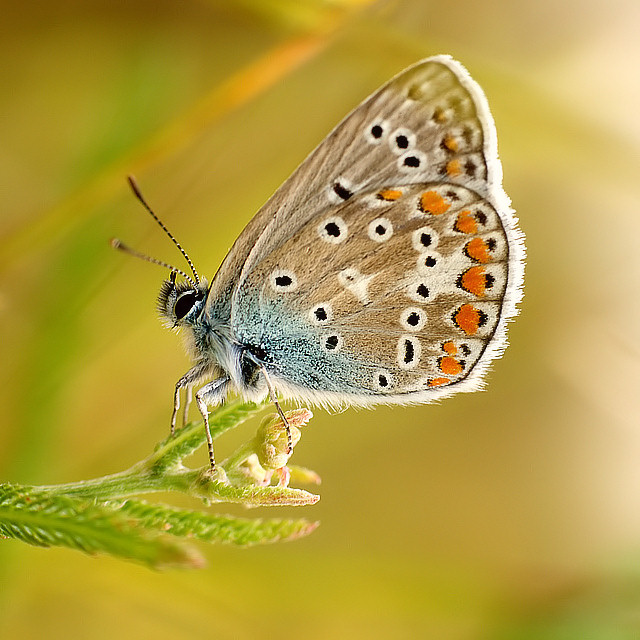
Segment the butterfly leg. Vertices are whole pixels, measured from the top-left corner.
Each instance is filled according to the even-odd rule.
[[[180,394],[182,389],[186,387],[187,390],[185,412],[184,413],[186,419],[189,404],[191,401],[191,396],[192,386],[200,379],[206,375],[208,368],[201,365],[196,365],[179,379],[175,386],[174,401],[174,406],[171,421],[171,427],[170,431],[171,435],[175,435],[177,417],[180,406]]]
[[[183,426],[187,424],[189,408],[192,401],[193,395],[193,385],[187,385],[186,390],[185,399],[185,403],[183,411],[183,417],[182,422]]]
[[[203,418],[208,446],[208,451],[211,469],[213,472],[215,469],[215,461],[213,443],[209,425],[208,408],[209,405],[218,405],[222,403],[226,397],[230,380],[226,377],[221,377],[207,384],[196,392],[195,397],[197,405]]]
[[[274,405],[284,425],[287,436],[287,453],[290,454],[293,447],[290,426],[284,413],[280,406],[273,386],[265,368],[262,365],[260,368],[263,375],[269,391],[270,398]]]

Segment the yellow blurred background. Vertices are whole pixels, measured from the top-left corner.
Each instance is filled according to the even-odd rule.
[[[640,210],[640,4],[635,0],[458,1],[276,0],[3,3],[0,30],[0,169],[3,201],[0,219],[0,407],[0,479],[26,483],[56,483],[89,478],[124,469],[147,454],[167,432],[174,382],[189,366],[179,342],[155,319],[155,297],[165,272],[112,252],[107,239],[117,235],[142,251],[181,264],[176,252],[133,198],[124,178],[135,173],[144,193],[205,274],[213,275],[228,248],[257,209],[307,154],[350,109],[395,73],[424,56],[447,52],[461,61],[486,91],[497,125],[506,186],[527,235],[528,255],[523,312],[510,329],[510,347],[489,376],[487,390],[428,406],[328,414],[319,410],[296,450],[295,462],[316,469],[323,478],[320,504],[300,510],[252,511],[251,516],[303,516],[323,523],[308,539],[252,549],[202,546],[210,565],[200,572],[155,572],[133,564],[59,549],[39,550],[15,541],[0,541],[0,638],[98,639],[266,638],[611,639],[640,637],[640,322],[638,217]],[[217,442],[221,458],[253,433],[248,425]]]

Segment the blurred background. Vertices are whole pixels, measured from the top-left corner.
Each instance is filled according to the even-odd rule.
[[[179,256],[127,189],[125,175],[135,173],[145,195],[192,256],[201,272],[211,276],[243,226],[291,171],[348,111],[395,73],[422,57],[447,52],[462,62],[486,91],[496,122],[506,185],[528,239],[525,298],[504,358],[494,364],[485,392],[457,396],[438,405],[329,414],[319,410],[296,450],[295,462],[316,469],[323,478],[320,504],[300,510],[252,511],[253,516],[303,516],[323,523],[308,539],[252,549],[202,546],[210,566],[199,572],[155,572],[134,564],[57,549],[35,549],[15,541],[0,542],[0,638],[15,638],[278,638],[611,639],[640,637],[640,314],[638,241],[640,130],[640,5],[636,0],[436,1],[301,0],[147,1],[3,2],[0,32],[0,181],[3,203],[0,218],[0,479],[24,483],[61,483],[119,471],[145,456],[167,432],[175,380],[190,366],[180,344],[156,319],[155,300],[164,272],[111,251],[107,240],[115,235],[149,254],[180,264]],[[256,425],[247,425],[217,442],[220,458],[251,435]]]

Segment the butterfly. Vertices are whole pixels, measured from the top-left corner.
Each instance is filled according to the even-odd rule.
[[[171,269],[161,288],[157,308],[168,326],[185,331],[194,365],[176,384],[171,428],[174,432],[183,389],[189,403],[194,385],[205,382],[194,395],[207,432],[211,468],[216,468],[208,421],[208,407],[221,404],[231,391],[253,401],[271,397],[286,424],[277,396],[325,406],[427,403],[459,392],[478,389],[490,363],[505,350],[507,323],[516,314],[521,295],[524,266],[524,239],[503,187],[495,127],[484,93],[460,63],[442,54],[421,61],[401,72],[355,108],[312,152],[257,213],[238,237],[210,284],[199,276],[186,252],[147,205],[132,179],[134,192],[184,255],[193,274],[133,251],[116,240],[114,246]]]

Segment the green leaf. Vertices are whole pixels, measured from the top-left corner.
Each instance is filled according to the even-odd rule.
[[[119,507],[122,512],[137,519],[141,526],[148,528],[161,528],[171,535],[192,538],[209,542],[219,542],[247,546],[295,539],[309,534],[318,527],[318,522],[310,522],[304,519],[295,520],[281,519],[249,519],[180,509],[163,505],[157,505],[138,500],[127,500]]]
[[[155,568],[172,567],[196,568],[203,565],[203,559],[196,551],[170,538],[139,527],[137,522],[121,511],[109,506],[100,506],[87,501],[59,495],[54,495],[29,487],[22,487],[5,483],[0,485],[0,536],[17,539],[32,545],[44,547],[55,546],[65,547],[92,554],[102,552],[122,558],[134,560]]]

